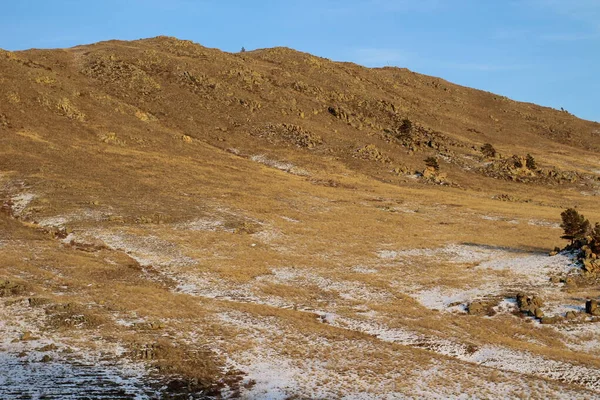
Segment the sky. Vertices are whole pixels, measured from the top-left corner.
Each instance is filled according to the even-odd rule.
[[[22,50],[30,48],[61,48],[113,39],[130,40],[165,35],[191,40],[205,46],[232,52],[278,46],[285,46],[337,61],[351,61],[369,67],[396,66],[443,78],[455,83],[500,94],[516,100],[530,102],[568,111],[584,119],[600,121],[600,0],[300,0],[94,0],[1,0],[0,47],[7,50]]]

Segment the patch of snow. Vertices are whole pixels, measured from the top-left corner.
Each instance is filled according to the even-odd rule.
[[[409,294],[427,308],[442,311],[451,311],[465,312],[466,304],[473,300],[481,298],[497,290],[495,287],[482,286],[470,289],[463,289],[436,287],[431,289],[423,290]]]
[[[16,216],[20,216],[26,208],[36,197],[36,195],[31,193],[22,193],[11,198],[12,204],[12,213]]]
[[[401,329],[392,329],[372,321],[361,321],[338,317],[333,320],[333,325],[362,332],[373,335],[382,340],[426,349],[437,353],[464,361],[515,373],[532,375],[561,382],[566,382],[580,385],[600,393],[600,369],[553,360],[524,351],[519,351],[499,346],[492,346],[488,345],[472,349],[465,345],[445,339],[420,334]]]
[[[0,398],[79,398],[100,397],[109,399],[126,398],[142,399],[158,396],[157,392],[149,386],[154,381],[148,375],[144,364],[132,362],[122,358],[126,350],[117,343],[111,343],[96,339],[94,341],[100,351],[88,348],[82,350],[77,343],[86,338],[59,338],[41,329],[47,318],[43,308],[30,308],[27,299],[7,305],[0,302],[0,372]],[[31,340],[18,340],[25,332],[30,332]],[[44,356],[48,357],[45,363],[41,360]]]
[[[378,272],[378,270],[373,268],[369,268],[365,266],[360,265],[356,265],[351,268],[352,271],[358,273],[369,274],[373,274]]]
[[[410,258],[414,257],[443,258],[455,263],[475,263],[484,261],[505,253],[505,251],[476,245],[467,245],[451,244],[444,247],[431,249],[427,248],[423,249],[411,249],[394,251],[392,250],[382,250],[376,253],[380,259],[387,259]]]
[[[252,235],[252,236],[264,243],[270,243],[283,237],[283,233],[279,230],[275,229],[264,229]]]
[[[498,313],[510,313],[518,309],[516,298],[503,298],[497,306],[493,307],[493,310]]]
[[[197,260],[182,254],[177,245],[154,236],[140,236],[123,232],[97,231],[92,234],[101,240],[110,248],[123,251],[143,266],[159,266],[163,267],[176,266],[188,266],[197,264]]]
[[[289,283],[315,285],[320,289],[326,291],[333,291],[338,293],[340,298],[346,300],[378,301],[379,302],[385,301],[390,298],[390,294],[384,290],[371,288],[361,282],[351,281],[336,281],[321,276],[304,269],[282,268],[272,270],[272,276],[262,276],[260,280],[270,280],[279,283]]]
[[[481,218],[481,219],[493,221],[498,221],[503,220],[503,218],[496,216],[483,215],[479,217]]]
[[[173,227],[176,229],[181,229],[195,231],[208,231],[213,232],[219,230],[231,232],[235,230],[225,228],[225,223],[220,220],[211,219],[207,218],[200,218],[189,222],[178,224]]]
[[[561,253],[552,257],[545,254],[536,254],[518,257],[504,257],[486,261],[477,266],[476,269],[506,270],[523,276],[530,284],[538,286],[546,286],[551,275],[565,275],[577,268],[575,264],[575,259],[573,254]]]
[[[54,227],[59,228],[63,227],[68,223],[86,220],[91,221],[102,221],[105,217],[104,213],[96,210],[83,209],[65,215],[61,215],[50,217],[43,218],[37,221],[39,225],[45,227]]]
[[[300,223],[301,221],[290,217],[284,216],[280,216],[280,218],[286,221],[294,223]]]
[[[542,220],[530,219],[528,222],[529,225],[547,227],[555,229],[560,229],[560,224],[553,222]]]
[[[382,259],[394,259],[398,257],[398,252],[391,250],[382,250],[377,252],[378,257]]]
[[[268,158],[264,155],[254,155],[250,157],[251,160],[276,169],[289,173],[296,175],[303,176],[310,176],[309,172],[301,168],[296,167],[293,163],[286,162],[274,160]]]

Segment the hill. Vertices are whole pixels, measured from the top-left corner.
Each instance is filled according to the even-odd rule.
[[[600,169],[600,125],[561,111],[523,103],[398,68],[371,69],[332,61],[282,47],[230,54],[166,36],[130,42],[112,41],[60,50],[0,51],[0,225],[0,273],[3,363],[16,372],[0,389],[2,395],[43,390],[60,397],[92,375],[123,383],[120,388],[108,383],[91,389],[118,397],[119,390],[146,397],[163,390],[162,395],[244,397],[445,397],[466,393],[474,396],[593,397],[599,393],[600,361],[596,317],[584,313],[585,299],[600,296],[595,276],[583,276],[572,254],[547,255],[560,241],[560,212],[574,205],[593,221],[599,221]],[[520,312],[516,303],[519,292],[543,297],[546,315],[565,316],[576,310],[574,319],[551,325]],[[30,386],[16,377],[32,377],[44,356],[47,380]],[[56,386],[67,368],[77,380]],[[483,305],[483,315],[472,312],[474,303]]]

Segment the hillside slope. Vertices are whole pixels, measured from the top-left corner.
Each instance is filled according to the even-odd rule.
[[[113,41],[61,50],[0,51],[0,264],[1,364],[10,365],[15,374],[0,382],[0,398],[20,391],[63,395],[82,382],[55,385],[66,365],[79,371],[70,376],[102,375],[109,382],[122,382],[122,389],[107,384],[92,389],[118,398],[118,389],[131,396],[175,395],[287,398],[447,397],[465,393],[478,397],[595,397],[600,391],[600,356],[597,318],[584,314],[585,299],[600,296],[596,276],[583,279],[576,261],[569,254],[547,255],[560,241],[560,211],[574,205],[593,221],[600,221],[600,124],[579,119],[567,113],[509,99],[397,68],[369,69],[281,48],[231,54],[173,38],[160,37],[130,42]],[[577,310],[577,317],[560,324],[544,324],[513,309],[519,292],[543,297],[548,316]],[[45,354],[49,380],[20,388],[18,376],[31,376]],[[474,302],[495,302],[491,315],[468,315],[468,305]],[[483,154],[481,147],[489,142],[498,154]],[[429,157],[439,163],[439,171],[425,164]]]

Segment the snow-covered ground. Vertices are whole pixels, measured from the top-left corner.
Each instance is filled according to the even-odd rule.
[[[129,361],[123,356],[126,350],[117,344],[95,339],[96,350],[80,347],[78,343],[81,338],[71,337],[67,341],[59,339],[56,335],[45,331],[43,327],[46,316],[43,309],[30,307],[25,299],[9,305],[0,301],[0,398],[5,399],[17,398],[38,399],[48,398],[65,399],[93,398],[114,399],[143,399],[156,398],[159,394],[152,386],[153,379],[148,375],[145,365]]]
[[[336,329],[370,335],[378,341],[424,350],[470,365],[492,368],[500,374],[524,374],[551,381],[572,383],[600,394],[600,369],[550,359],[543,356],[502,346],[487,345],[475,348],[457,340],[419,333],[408,328],[391,327],[371,308],[371,304],[384,304],[394,296],[385,289],[359,280],[339,279],[318,269],[285,267],[273,267],[270,272],[242,284],[231,282],[208,270],[194,268],[200,261],[187,255],[181,247],[159,236],[141,236],[126,230],[97,230],[86,234],[102,241],[112,249],[124,251],[143,265],[152,265],[159,272],[177,283],[174,290],[191,295],[243,303],[250,303],[307,313]],[[544,308],[548,313],[559,312],[577,305],[560,291],[562,285],[550,283],[550,277],[567,275],[576,269],[572,255],[562,254],[552,257],[547,255],[493,247],[456,244],[434,249],[380,250],[371,263],[344,268],[366,277],[424,260],[443,261],[459,269],[464,267],[462,286],[454,282],[452,286],[421,286],[417,283],[390,282],[392,287],[411,296],[426,308],[447,312],[463,312],[470,301],[504,294],[519,289],[542,296],[546,302]],[[295,340],[306,340],[306,348],[345,353],[344,346],[353,346],[352,351],[374,344],[358,343],[334,344],[315,337],[307,339],[280,327],[276,321],[254,319],[240,313],[228,313],[219,315],[221,323],[240,330],[240,335],[251,342],[244,350],[223,353],[229,364],[247,374],[242,396],[246,398],[286,398],[294,394],[316,398],[373,398],[384,387],[392,387],[397,377],[377,377],[365,380],[358,371],[340,374],[339,370],[314,358],[288,356],[273,348]],[[318,289],[333,299],[310,307],[295,304],[284,298],[263,293],[260,287],[271,284]],[[589,324],[584,328],[563,329],[569,348],[585,350],[597,344],[600,325]],[[194,231],[222,230],[224,223],[207,220],[197,220],[173,228]],[[455,392],[415,387],[408,396],[422,395],[427,397],[448,398]],[[121,375],[115,379],[130,379],[132,387],[137,388],[143,375],[136,375],[124,367],[116,369]],[[495,309],[499,312],[509,312],[515,308],[514,300],[505,297]],[[406,398],[406,390],[390,391],[388,398]],[[14,366],[17,349],[8,351],[6,362]],[[508,389],[498,384],[499,393]],[[348,312],[348,306],[354,307],[354,314]],[[576,392],[564,397],[577,397]],[[105,376],[114,376],[110,370]],[[55,360],[62,360],[57,353]]]

